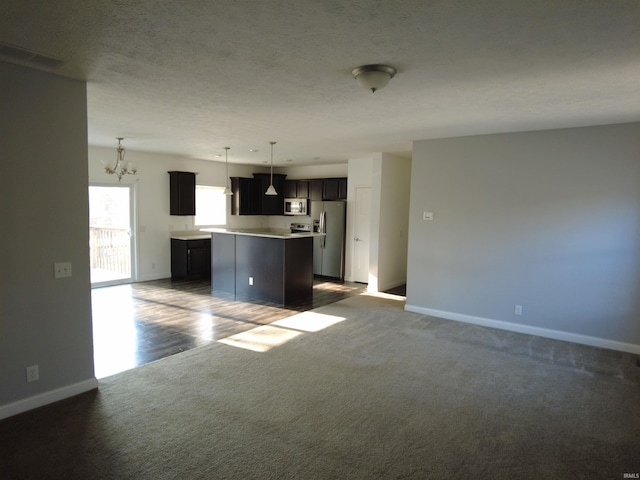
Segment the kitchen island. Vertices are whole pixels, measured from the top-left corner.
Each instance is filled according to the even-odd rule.
[[[212,292],[231,294],[236,298],[257,299],[282,305],[289,305],[310,299],[313,294],[313,237],[322,234],[312,233],[293,233],[286,231],[263,229],[226,229],[213,228],[202,230],[211,233],[211,276]]]

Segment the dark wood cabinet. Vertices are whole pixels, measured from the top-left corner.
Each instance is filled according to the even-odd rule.
[[[212,271],[212,291],[234,294],[236,298],[254,298],[282,305],[291,304],[311,298],[313,294],[313,237],[291,238],[272,238],[238,234],[212,233],[213,266]]]
[[[308,198],[309,196],[309,182],[305,180],[299,180],[297,183],[297,197],[295,198]]]
[[[322,200],[337,200],[339,197],[339,179],[335,178],[336,179],[323,179],[323,191]]]
[[[286,180],[286,174],[273,174],[273,183],[278,195],[268,196],[264,194],[270,183],[270,174],[260,174],[254,174],[254,178],[231,177],[233,195],[231,203],[231,215],[284,215],[284,198],[307,198],[313,201],[334,200],[347,200],[347,178],[334,178],[303,180]]]
[[[260,213],[260,209],[258,201],[258,185],[254,178],[235,177],[231,177],[232,190],[233,194],[231,198],[231,215],[257,215]]]
[[[233,194],[231,202],[231,215],[284,215],[284,202],[286,186],[286,175],[278,174],[273,174],[273,185],[277,192],[277,196],[264,195],[270,184],[271,178],[270,174],[254,174],[254,178],[235,177],[231,177],[231,181]]]
[[[196,174],[192,172],[169,171],[170,179],[170,215],[195,215],[195,192],[196,182],[195,180]]]
[[[273,185],[278,195],[264,195],[271,182],[271,174],[254,174],[254,177],[258,184],[258,194],[260,210],[260,214],[265,215],[284,215],[284,206],[286,175],[280,174],[273,174]]]
[[[298,181],[296,180],[286,180],[285,182],[284,195],[285,198],[298,198]]]
[[[286,180],[285,183],[284,198],[309,198],[309,181],[305,180]]]
[[[211,274],[211,239],[205,239],[183,240],[181,239],[171,239],[171,272],[172,278],[181,278],[190,279],[209,278]]]
[[[323,180],[309,180],[309,196],[312,201],[323,201]]]
[[[347,198],[347,178],[341,178],[339,179],[338,180],[339,184],[338,195],[338,199],[342,200],[346,200]]]

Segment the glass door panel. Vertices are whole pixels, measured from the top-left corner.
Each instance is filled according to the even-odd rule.
[[[131,185],[90,185],[89,191],[91,278],[91,286],[100,286],[131,282],[134,276],[133,269],[133,239],[132,234],[134,230],[132,209],[133,190]]]

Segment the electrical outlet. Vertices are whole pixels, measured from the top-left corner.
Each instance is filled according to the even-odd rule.
[[[514,315],[519,316],[521,316],[523,313],[523,309],[522,305],[515,305],[514,308]]]
[[[253,286],[253,277],[249,277],[249,285],[252,286]]]
[[[72,266],[71,262],[59,262],[54,264],[54,278],[63,278],[72,276]]]
[[[26,367],[26,379],[27,383],[39,380],[39,370],[38,365],[34,365]]]

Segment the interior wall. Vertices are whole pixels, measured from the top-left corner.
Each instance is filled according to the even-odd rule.
[[[640,353],[640,146],[640,123],[420,141],[414,143],[411,187],[407,309],[438,316],[622,350]],[[434,212],[434,221],[423,220],[424,211]],[[515,315],[515,305],[522,305],[522,316]]]
[[[406,283],[407,273],[407,260],[409,213],[410,186],[411,180],[411,159],[394,155],[383,153],[380,159],[380,196],[378,240],[378,291],[384,291],[402,285]]]
[[[0,302],[0,419],[96,387],[94,376],[89,272],[87,162],[87,120],[86,83],[0,62],[0,146],[3,156],[0,166],[0,207],[3,230],[1,237]],[[71,262],[71,277],[54,279],[55,262]],[[38,365],[40,380],[26,383],[26,366]]]

